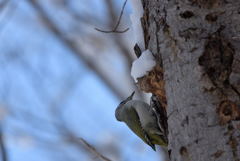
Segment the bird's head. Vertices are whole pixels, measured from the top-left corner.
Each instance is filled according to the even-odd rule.
[[[120,103],[116,109],[115,112],[115,116],[118,121],[122,121],[121,116],[121,111],[124,105],[129,101],[131,101],[135,93],[135,92],[136,91],[132,92],[132,94],[124,100],[121,102]]]

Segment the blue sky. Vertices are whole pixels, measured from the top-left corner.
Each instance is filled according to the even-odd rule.
[[[111,92],[95,74],[95,73],[87,68],[84,63],[80,61],[39,23],[32,9],[28,6],[26,2],[20,1],[11,18],[4,27],[0,30],[0,47],[1,51],[0,60],[0,92],[0,105],[7,111],[13,110],[20,111],[22,110],[30,112],[41,118],[51,121],[54,117],[54,113],[49,112],[49,104],[57,101],[56,108],[63,110],[64,119],[68,127],[74,131],[76,135],[85,139],[91,144],[101,151],[101,146],[109,143],[116,144],[117,148],[120,152],[123,161],[134,161],[159,160],[159,154],[154,152],[151,148],[146,145],[129,130],[126,125],[115,120],[114,113],[116,107],[120,101]],[[5,137],[7,141],[7,148],[10,161],[50,161],[59,160],[57,154],[54,150],[50,150],[52,146],[41,146],[41,143],[31,135],[35,133],[50,139],[58,139],[58,137],[52,135],[38,127],[31,127],[29,124],[35,119],[33,118],[27,122],[11,116],[10,111],[2,121],[3,127],[5,130]],[[92,160],[83,152],[78,155],[76,150],[69,146],[62,145],[59,142],[59,146],[72,157],[82,160]],[[97,0],[93,3],[96,8],[101,8],[102,3]],[[108,153],[104,152],[106,156],[111,157]],[[59,157],[63,160],[62,155],[59,154]],[[43,126],[51,126],[43,123]]]

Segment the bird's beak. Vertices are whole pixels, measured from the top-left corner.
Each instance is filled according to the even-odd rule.
[[[133,97],[135,93],[135,91],[133,91],[131,95],[125,100],[128,101],[132,100]]]

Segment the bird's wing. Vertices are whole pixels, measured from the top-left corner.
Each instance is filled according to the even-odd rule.
[[[138,136],[147,144],[152,147],[153,150],[157,150],[155,149],[155,145],[152,143],[150,138],[146,131],[142,128],[140,120],[138,114],[134,108],[132,107],[130,108],[126,108],[124,112],[126,112],[126,114],[123,114],[124,118],[124,120],[123,120],[132,131]]]

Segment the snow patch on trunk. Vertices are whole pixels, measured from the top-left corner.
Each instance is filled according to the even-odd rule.
[[[156,64],[155,60],[150,50],[149,51],[148,49],[143,52],[142,52],[141,56],[132,63],[131,74],[131,75],[134,79],[136,83],[137,82],[137,78],[143,77],[143,76],[147,74],[147,72],[151,71],[152,69]]]

